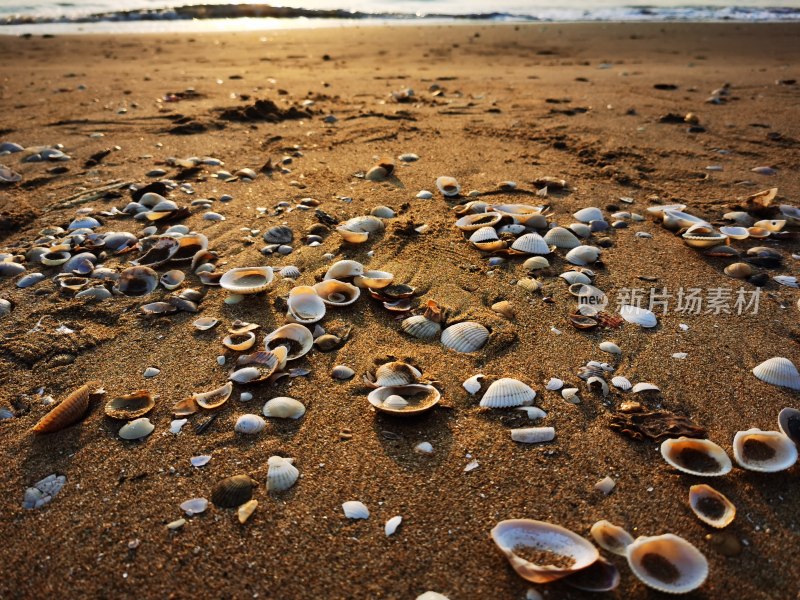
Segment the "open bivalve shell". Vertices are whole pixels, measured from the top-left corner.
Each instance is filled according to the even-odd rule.
[[[781,357],[773,357],[755,367],[752,372],[759,379],[770,384],[795,390],[800,390],[800,374],[794,364],[788,359]]]
[[[441,176],[436,179],[436,186],[442,195],[449,197],[457,196],[461,190],[461,186],[455,178],[448,176]]]
[[[240,356],[237,360],[237,366],[243,367],[231,373],[229,379],[237,383],[246,384],[258,383],[270,380],[273,374],[277,371],[282,370],[285,366],[287,358],[287,349],[283,346],[279,346],[270,351],[258,351],[251,354]]]
[[[255,344],[256,336],[251,330],[243,333],[230,334],[225,337],[222,342],[224,346],[234,351],[244,351],[250,349]]]
[[[622,556],[626,556],[627,548],[635,539],[623,528],[615,525],[606,520],[600,520],[592,526],[590,532],[593,538],[598,545],[607,551]]]
[[[360,289],[354,285],[334,279],[327,279],[314,285],[313,288],[315,292],[323,301],[326,305],[342,307],[352,304],[360,297]]]
[[[693,231],[691,227],[687,232],[682,235],[685,244],[694,248],[710,248],[725,243],[728,238],[728,236],[722,233],[711,231]]]
[[[222,406],[229,398],[232,392],[233,385],[230,381],[222,386],[213,390],[207,392],[191,394],[196,404],[205,409],[213,409]]]
[[[689,500],[690,507],[696,516],[705,523],[716,528],[723,528],[730,524],[734,519],[736,514],[736,509],[732,502],[725,496],[713,488],[705,484],[698,484],[690,487]]]
[[[336,230],[340,233],[345,242],[356,244],[366,242],[371,234],[377,233],[384,230],[384,224],[379,218],[370,215],[353,218],[339,225]]]
[[[634,574],[647,586],[665,593],[680,594],[687,593],[701,586],[708,576],[708,562],[704,555],[692,544],[680,537],[672,534],[665,534],[658,536],[637,538],[628,548],[627,555],[629,565]]]
[[[512,378],[502,378],[492,383],[488,388],[480,402],[480,407],[491,408],[504,408],[531,405],[536,395],[535,391],[527,385],[520,381]]]
[[[323,299],[317,295],[313,287],[307,286],[297,286],[290,291],[287,303],[289,314],[293,319],[300,323],[314,323],[320,320],[325,316],[326,308]]]
[[[732,467],[731,460],[722,448],[709,440],[681,437],[676,439],[667,439],[661,445],[660,449],[662,456],[668,464],[683,472],[694,475],[710,477],[724,475],[731,471]]]
[[[422,315],[415,315],[404,319],[401,323],[401,329],[406,333],[416,338],[424,340],[431,340],[439,336],[441,331],[441,327],[440,323],[434,321]]]
[[[593,564],[600,557],[597,548],[580,536],[564,528],[547,522],[525,519],[513,519],[499,522],[491,531],[492,539],[505,555],[512,567],[522,578],[534,583],[546,583],[560,579]],[[544,561],[539,563],[528,560],[526,556],[535,555],[539,556],[543,553],[552,558],[552,564]]]
[[[619,571],[614,564],[601,557],[587,568],[585,568],[570,575],[563,580],[567,585],[580,590],[592,592],[602,592],[611,591],[617,588],[620,582],[621,578]]]
[[[407,416],[415,415],[429,410],[438,404],[440,399],[440,392],[434,387],[429,385],[413,384],[413,385],[381,387],[374,390],[368,395],[368,400],[378,411],[394,415]]]
[[[697,225],[701,225],[710,226],[707,222],[693,215],[683,212],[675,210],[665,209],[663,212],[663,224],[665,228],[675,231],[680,229],[687,228]]]
[[[495,212],[490,212],[486,213],[469,213],[458,219],[455,224],[460,230],[467,232],[477,231],[485,227],[493,227],[502,220],[503,215]]]
[[[159,277],[157,272],[150,268],[145,266],[136,266],[124,269],[120,274],[116,284],[115,289],[124,295],[137,297],[149,294],[155,290],[159,282]]]
[[[449,326],[442,332],[440,340],[443,345],[457,352],[466,353],[477,351],[485,345],[489,337],[489,330],[481,324],[469,321],[466,321]]]
[[[364,268],[362,264],[353,260],[341,260],[333,264],[327,271],[323,279],[339,279],[339,280],[351,278],[364,274]]]
[[[581,245],[580,240],[571,232],[567,229],[562,227],[555,227],[546,232],[543,238],[546,243],[559,249],[570,250]]]
[[[293,465],[294,459],[277,456],[272,456],[268,459],[267,490],[270,492],[279,492],[284,491],[290,488],[295,484],[299,477],[299,470]]]
[[[354,284],[360,288],[381,289],[390,285],[394,279],[394,275],[388,272],[373,270],[366,271],[361,275],[354,277]]]
[[[141,256],[130,264],[137,266],[146,266],[155,267],[169,261],[179,248],[179,241],[170,237],[162,237],[160,238],[147,238],[146,242],[153,239],[153,243],[149,245],[149,249]]]
[[[285,347],[287,351],[286,361],[295,360],[305,355],[311,350],[314,341],[312,333],[305,327],[301,325],[292,323],[280,327],[265,337],[265,348],[268,350],[274,350],[280,347]]]
[[[800,410],[788,407],[781,410],[779,414],[778,420],[780,431],[794,442],[796,446],[800,447]]]
[[[264,406],[262,412],[265,417],[272,418],[281,418],[298,419],[304,415],[306,411],[305,406],[299,401],[290,397],[278,397],[270,399]]]
[[[273,280],[274,275],[271,267],[245,267],[232,269],[223,274],[219,281],[219,285],[224,289],[232,293],[246,295],[259,293],[267,289]]]
[[[748,470],[762,472],[777,472],[790,468],[798,460],[798,451],[791,439],[782,433],[773,431],[763,431],[756,428],[745,431],[736,432],[733,443],[733,452],[736,462],[742,467]]]
[[[543,213],[543,208],[522,204],[500,204],[491,206],[491,210],[511,219],[517,224],[532,228],[544,228],[548,225],[546,217]]]
[[[155,405],[153,396],[148,390],[139,390],[129,394],[118,397],[111,400],[105,405],[105,414],[111,418],[123,420],[131,420],[145,415],[153,409]]]
[[[622,305],[619,310],[619,313],[625,321],[647,328],[655,327],[657,324],[657,317],[652,311],[637,306],[629,305]]]

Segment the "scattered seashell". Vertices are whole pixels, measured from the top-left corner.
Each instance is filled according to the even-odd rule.
[[[627,557],[630,568],[639,579],[648,586],[662,592],[677,594],[687,593],[702,586],[708,574],[708,562],[704,555],[692,544],[682,538],[672,534],[665,534],[658,536],[637,538],[627,549]]]
[[[105,405],[105,414],[111,418],[123,420],[131,420],[143,416],[152,410],[155,405],[154,399],[151,393],[146,390],[140,390],[118,397],[111,400]]]
[[[160,279],[160,284],[168,290],[174,290],[184,281],[185,277],[184,273],[179,270],[170,270],[162,275]]]
[[[650,391],[660,391],[659,387],[653,384],[645,382],[641,382],[633,386],[631,390],[632,394]]]
[[[314,341],[312,333],[304,326],[297,324],[287,324],[277,329],[265,337],[265,348],[268,350],[274,350],[280,347],[285,347],[288,353],[286,359],[288,361],[295,360],[307,354],[312,348]]]
[[[327,271],[323,279],[346,279],[361,275],[364,273],[364,268],[362,264],[353,260],[341,260],[333,264]]]
[[[550,254],[551,252],[547,242],[538,233],[529,233],[521,236],[515,240],[511,246],[512,249],[522,253],[539,255]]]
[[[115,289],[127,296],[143,296],[149,294],[157,288],[159,281],[159,277],[156,271],[146,266],[137,266],[126,268],[121,272],[116,284]]]
[[[598,545],[607,551],[621,556],[625,556],[629,545],[633,543],[634,539],[627,531],[605,520],[600,520],[593,525],[590,531],[593,538]]]
[[[511,429],[511,439],[514,441],[527,444],[542,443],[552,441],[555,437],[555,431],[553,427],[534,427],[532,428],[527,428]]]
[[[253,499],[246,502],[239,507],[237,511],[237,517],[240,523],[241,524],[245,524],[253,514],[258,505],[258,500]]]
[[[172,531],[179,529],[185,525],[186,523],[186,519],[182,518],[180,518],[169,523],[165,526],[170,530],[174,530]]]
[[[590,223],[593,221],[599,221],[604,219],[602,212],[599,208],[593,207],[589,207],[580,210],[573,214],[574,218],[583,223]]]
[[[42,507],[49,503],[52,499],[60,493],[66,483],[66,476],[62,475],[51,474],[37,482],[31,487],[26,488],[23,499],[22,508],[28,510],[37,509]]]
[[[746,227],[730,226],[720,227],[720,233],[732,239],[737,240],[743,240],[749,238],[749,232]]]
[[[616,487],[616,483],[610,476],[606,476],[606,477],[597,482],[594,486],[595,490],[599,491],[605,495],[609,495]]]
[[[429,385],[413,384],[402,386],[387,386],[377,388],[370,393],[367,398],[370,404],[378,411],[401,416],[409,416],[429,410],[438,404],[440,399],[440,392],[434,387]]]
[[[580,240],[570,231],[562,227],[554,227],[546,232],[543,239],[549,245],[561,249],[570,250],[581,245]]]
[[[520,381],[512,378],[501,378],[490,385],[483,396],[480,402],[480,407],[491,408],[503,408],[520,406],[532,404],[537,393],[527,385]]]
[[[578,394],[579,390],[578,388],[563,388],[561,391],[562,398],[568,402],[575,404],[580,404],[581,400]]]
[[[246,475],[235,475],[224,479],[214,486],[211,496],[212,502],[217,506],[223,508],[237,508],[252,498],[253,488],[258,485],[256,481]]]
[[[485,376],[482,374],[477,374],[464,381],[462,385],[467,392],[472,395],[476,394],[481,388],[481,384],[480,380],[484,379]]]
[[[402,361],[393,361],[382,365],[377,368],[374,377],[374,383],[375,387],[400,386],[414,384],[418,382],[422,374],[418,369]]]
[[[235,424],[234,431],[248,435],[253,435],[262,431],[266,425],[264,419],[257,415],[249,414],[245,414],[238,418]]]
[[[364,504],[359,501],[347,501],[342,504],[342,508],[344,512],[345,517],[351,519],[369,519],[369,510]]]
[[[466,353],[477,351],[485,345],[489,337],[489,331],[483,326],[476,322],[466,321],[449,326],[442,332],[440,340],[443,345],[457,352]]]
[[[214,327],[219,324],[219,320],[215,318],[209,317],[201,317],[193,322],[194,327],[201,331],[205,331],[210,329]]]
[[[572,249],[566,254],[565,259],[572,264],[583,266],[594,263],[600,257],[600,249],[596,247],[582,245]]]
[[[196,404],[205,409],[213,409],[222,406],[228,399],[232,392],[233,386],[230,381],[222,386],[213,390],[206,392],[192,394],[192,398]]]
[[[499,223],[503,218],[502,214],[494,212],[488,213],[471,213],[465,215],[456,221],[455,226],[464,231],[469,232],[478,230],[484,227],[493,227]]]
[[[394,534],[400,525],[402,521],[402,516],[395,516],[390,519],[386,522],[384,527],[385,535],[388,537]]]
[[[262,412],[265,417],[276,418],[284,418],[297,419],[303,416],[306,410],[304,405],[297,400],[290,397],[277,397],[269,400],[264,406]]]
[[[626,378],[622,376],[615,376],[611,381],[614,386],[621,390],[626,391],[631,390],[632,386],[631,382]]]
[[[575,573],[565,578],[564,581],[567,585],[580,590],[592,592],[602,592],[611,591],[617,588],[620,582],[620,575],[619,571],[615,565],[601,557],[590,566]]]
[[[431,340],[439,336],[441,331],[441,326],[439,323],[427,318],[423,315],[415,315],[404,319],[401,323],[401,329],[406,333],[416,338],[424,340]]]
[[[791,439],[782,433],[773,431],[763,431],[755,427],[746,431],[736,432],[733,443],[733,454],[736,461],[740,466],[748,470],[763,472],[777,472],[790,468],[798,460],[798,451]]]
[[[320,320],[325,316],[326,310],[326,306],[323,300],[316,293],[313,287],[307,286],[297,286],[290,291],[287,304],[289,313],[293,319],[300,323],[314,323]]]
[[[89,382],[72,392],[36,423],[32,430],[37,433],[52,433],[65,428],[81,420],[84,416],[88,409],[91,397],[105,393],[97,382]]]
[[[780,431],[794,442],[796,446],[800,447],[800,410],[788,407],[781,410],[779,414],[778,421]]]
[[[212,458],[212,455],[201,455],[195,456],[190,458],[190,464],[196,468],[202,467],[209,463]]]
[[[349,367],[342,365],[337,365],[332,368],[331,373],[331,377],[337,380],[346,381],[350,379],[355,375],[355,371]]]
[[[735,507],[726,496],[709,486],[704,484],[690,486],[689,499],[689,503],[692,510],[699,519],[711,526],[717,528],[723,528],[730,524],[735,517],[736,511]]]
[[[492,310],[510,320],[515,319],[515,314],[512,303],[508,301],[505,300],[494,303],[491,307]]]
[[[772,278],[781,285],[796,288],[800,287],[800,283],[798,283],[797,277],[791,276],[787,276],[779,275]]]
[[[765,361],[754,368],[752,372],[759,379],[770,384],[795,390],[800,390],[800,374],[794,364],[786,358],[780,357],[774,357]]]
[[[448,176],[439,176],[435,182],[437,188],[442,195],[448,197],[453,197],[458,195],[461,190],[461,187],[455,178]]]
[[[294,237],[293,231],[289,226],[282,225],[270,227],[263,235],[263,239],[268,243],[277,244],[288,244],[292,242]]]
[[[204,498],[193,498],[180,504],[180,508],[190,517],[204,512],[208,506],[208,501]]]
[[[170,428],[170,433],[174,434],[178,434],[181,430],[184,425],[188,422],[188,419],[176,419],[171,421]]]
[[[492,539],[509,561],[513,569],[523,578],[534,583],[546,583],[557,580],[591,565],[600,557],[597,549],[589,542],[580,536],[562,527],[545,522],[526,519],[514,519],[499,522],[491,531]],[[540,563],[530,561],[525,558],[528,552],[547,555]]]
[[[313,286],[314,291],[323,301],[327,305],[340,307],[352,304],[360,297],[360,289],[354,285],[334,279],[326,279]]]
[[[370,215],[366,216],[356,217],[341,224],[336,229],[340,234],[345,242],[354,244],[366,242],[371,234],[377,233],[384,230],[384,223],[378,218]]]
[[[620,355],[622,352],[618,345],[612,342],[606,341],[599,344],[599,348],[603,351],[611,354]]]
[[[561,379],[555,378],[551,378],[546,385],[546,389],[550,391],[558,391],[563,387],[564,383]]]
[[[428,442],[421,442],[415,446],[414,449],[416,452],[424,454],[432,454],[434,451],[433,446]]]
[[[124,425],[118,432],[119,437],[126,440],[136,440],[141,439],[151,434],[155,427],[148,418],[145,417],[134,420]]]
[[[252,331],[248,331],[244,333],[229,334],[222,340],[222,344],[227,348],[234,351],[245,351],[251,348],[255,344],[256,336]]]
[[[529,271],[533,271],[550,268],[549,260],[543,256],[533,256],[523,261],[523,268]]]
[[[295,484],[299,477],[299,470],[293,465],[294,459],[277,456],[272,456],[268,459],[267,490],[270,492],[279,492],[284,491],[290,488]]]
[[[686,473],[699,476],[711,477],[724,475],[731,471],[732,465],[730,459],[722,448],[709,440],[680,437],[676,439],[666,439],[661,445],[660,449],[662,456],[667,463],[679,470]]]
[[[645,328],[650,328],[657,325],[657,318],[655,314],[649,310],[637,306],[627,305],[622,305],[619,310],[619,313],[625,321],[639,325]]]
[[[256,294],[266,290],[272,282],[274,275],[271,267],[245,267],[232,269],[224,273],[219,280],[219,285],[230,292],[241,295]]]

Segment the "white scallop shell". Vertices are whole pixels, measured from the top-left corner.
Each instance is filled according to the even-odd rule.
[[[672,534],[665,534],[660,536],[646,537],[640,537],[627,547],[627,557],[630,568],[641,581],[650,587],[663,592],[675,594],[687,593],[701,586],[707,578],[708,572],[708,562],[704,555],[692,544],[680,537]],[[665,581],[657,576],[652,570],[648,570],[645,561],[654,554],[673,566],[679,574],[676,580]]]
[[[798,456],[797,448],[790,438],[782,433],[773,431],[763,431],[755,427],[746,431],[740,431],[735,434],[733,444],[733,454],[736,461],[740,466],[748,470],[762,472],[778,472],[789,468],[797,462]],[[764,459],[754,456],[747,448],[747,443],[756,443],[762,447],[771,449],[772,455]]]
[[[304,405],[296,399],[289,397],[277,397],[271,399],[265,403],[262,412],[265,417],[298,419],[304,415],[306,410]]]
[[[299,470],[293,465],[294,459],[277,456],[272,456],[268,459],[267,490],[270,492],[277,492],[284,491],[292,487],[296,482],[299,477]]]
[[[355,519],[369,519],[369,510],[361,501],[348,501],[341,504],[346,518]]]
[[[632,386],[631,382],[624,376],[615,376],[611,381],[612,385],[624,391],[631,390]]]
[[[290,291],[287,303],[289,314],[295,320],[300,323],[314,323],[320,320],[325,316],[326,310],[326,306],[323,300],[319,297],[311,286],[297,286]]]
[[[629,305],[622,305],[619,310],[619,314],[627,322],[639,325],[648,329],[657,325],[657,318],[655,314],[649,310],[637,306]]]
[[[557,391],[562,388],[564,384],[563,380],[556,378],[551,378],[546,385],[546,389],[550,391]]]
[[[602,212],[599,208],[593,207],[587,207],[573,213],[573,217],[579,221],[585,223],[589,223],[593,221],[598,221],[604,219]]]
[[[143,438],[152,433],[155,427],[148,418],[143,417],[133,420],[126,424],[119,430],[118,434],[122,439],[129,440],[135,440]]]
[[[579,239],[570,231],[562,227],[555,227],[546,232],[543,238],[548,245],[555,246],[560,249],[570,250],[582,244]]]
[[[484,379],[484,374],[477,374],[464,381],[462,385],[467,392],[472,395],[476,394],[480,390],[481,384],[480,380]]]
[[[548,259],[543,256],[533,256],[523,261],[523,266],[526,270],[531,271],[549,268],[550,266]]]
[[[732,467],[731,460],[722,448],[709,440],[682,437],[675,439],[667,439],[661,444],[660,451],[665,461],[678,470],[693,475],[711,477],[724,475],[731,471]],[[706,463],[702,465],[692,461],[700,453],[717,466]],[[687,451],[693,453],[688,457],[684,458]]]
[[[388,537],[394,534],[400,525],[402,521],[402,516],[395,516],[388,520],[385,524],[384,528],[386,537]]]
[[[594,246],[581,245],[572,249],[566,254],[565,259],[572,264],[583,266],[593,263],[600,257],[600,249]]]
[[[587,285],[591,284],[592,280],[585,274],[581,272],[577,271],[568,271],[563,273],[558,277],[565,280],[570,286],[576,284],[582,284]]]
[[[468,239],[472,243],[480,243],[494,241],[499,239],[497,232],[493,227],[481,227],[473,232]]]
[[[516,572],[526,580],[536,583],[546,583],[560,579],[575,571],[583,569],[594,563],[600,557],[597,548],[580,536],[562,527],[545,522],[526,519],[514,519],[499,522],[491,531],[492,539],[504,554]],[[568,567],[558,567],[548,564],[535,564],[515,554],[513,550],[526,547],[549,552],[572,559],[572,564]]]
[[[441,176],[436,179],[436,186],[442,195],[449,197],[457,196],[461,190],[461,186],[455,178],[448,176]]]
[[[587,238],[591,235],[592,231],[591,227],[589,225],[582,223],[576,223],[578,222],[569,224],[568,229],[577,236],[583,238]]]
[[[623,528],[615,525],[606,520],[600,520],[592,526],[590,532],[593,538],[598,545],[609,552],[625,557],[627,548],[635,539]]]
[[[609,353],[617,355],[621,354],[622,352],[619,346],[611,341],[605,341],[599,344],[600,350]]]
[[[770,384],[795,390],[800,390],[800,374],[794,364],[788,359],[781,357],[774,357],[765,361],[754,368],[752,372],[759,379]]]
[[[547,442],[552,441],[555,437],[555,431],[553,427],[533,427],[531,428],[525,428],[511,429],[510,434],[513,441],[530,444]]]
[[[534,254],[539,255],[550,254],[551,250],[546,241],[538,233],[529,233],[521,236],[514,241],[511,247],[514,250],[528,254]]]
[[[430,340],[438,337],[441,331],[441,325],[438,323],[427,318],[423,315],[415,315],[404,319],[401,323],[401,329],[406,333],[421,340]]]
[[[402,386],[416,383],[422,375],[420,371],[411,365],[401,361],[393,361],[382,365],[377,368],[375,374],[375,383],[378,387],[393,386]]]
[[[362,264],[353,260],[341,260],[333,264],[327,271],[323,279],[345,279],[364,274],[364,268]]]
[[[480,406],[487,408],[503,408],[520,406],[532,404],[537,393],[527,385],[520,381],[512,378],[503,378],[494,382],[490,385],[480,401]]]
[[[403,409],[408,406],[409,403],[403,397],[396,394],[392,394],[387,397],[383,402],[383,406],[390,409],[399,410]]]
[[[232,269],[223,274],[219,281],[219,285],[230,292],[238,294],[256,294],[267,289],[273,280],[274,275],[271,267],[246,267],[240,268]]]
[[[265,428],[266,423],[262,417],[252,414],[246,414],[240,416],[237,420],[234,429],[236,432],[250,435],[257,434]]]
[[[632,393],[637,393],[649,391],[660,391],[659,387],[653,384],[645,382],[640,382],[633,386],[631,390]]]
[[[457,352],[466,353],[477,351],[485,345],[489,337],[489,331],[479,323],[467,321],[448,326],[442,333],[440,340],[443,345]]]

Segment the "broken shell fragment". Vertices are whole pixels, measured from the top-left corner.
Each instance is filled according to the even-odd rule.
[[[635,540],[626,530],[621,527],[615,525],[606,520],[600,520],[593,525],[590,531],[593,538],[598,545],[607,551],[625,557],[628,546]]]
[[[780,431],[794,442],[796,446],[800,447],[800,410],[788,407],[781,410],[779,414],[778,420]]]
[[[265,417],[272,418],[281,418],[298,419],[304,415],[306,410],[304,405],[296,399],[289,397],[278,397],[270,399],[264,406],[262,412]]]
[[[431,409],[439,403],[440,393],[436,388],[430,385],[412,384],[413,385],[379,387],[371,392],[367,398],[370,404],[380,412],[401,416],[408,416],[418,414]]]
[[[245,351],[251,348],[255,344],[256,336],[251,330],[244,333],[230,334],[225,337],[222,342],[224,346],[234,351]]]
[[[476,394],[480,390],[481,386],[481,380],[485,378],[483,374],[478,374],[464,381],[462,385],[467,392],[472,395]]]
[[[174,290],[185,280],[185,274],[179,270],[170,270],[162,275],[160,279],[160,284],[168,290]]]
[[[555,431],[553,427],[533,427],[531,428],[525,428],[511,429],[510,433],[512,441],[529,444],[542,443],[552,441],[555,437]]]
[[[299,477],[299,470],[293,465],[294,459],[277,456],[272,456],[268,459],[267,490],[270,492],[279,492],[284,491],[290,488],[295,484]]]
[[[256,294],[266,290],[272,282],[274,275],[271,267],[244,267],[232,269],[224,273],[219,280],[219,285],[231,293],[243,295]]]
[[[449,326],[442,332],[440,340],[443,345],[457,352],[466,353],[477,351],[485,345],[489,337],[489,331],[482,325],[476,322],[466,321]]]
[[[491,531],[492,539],[509,561],[513,569],[523,578],[534,583],[546,583],[557,580],[591,565],[599,558],[598,550],[589,542],[580,536],[564,528],[546,522],[526,519],[514,519],[499,522]],[[525,559],[532,554],[539,556],[543,554],[547,557],[540,562]]]
[[[620,573],[616,566],[612,563],[601,557],[590,566],[574,573],[564,579],[564,583],[570,586],[580,590],[592,592],[602,592],[611,591],[617,588],[620,582]]]
[[[212,409],[220,407],[226,402],[232,393],[233,385],[230,381],[222,386],[213,390],[206,392],[192,394],[192,398],[196,403],[196,404],[205,409]]]
[[[667,463],[679,470],[686,473],[699,476],[719,476],[727,474],[733,467],[730,459],[722,448],[709,440],[680,437],[676,439],[667,439],[661,445],[660,449],[662,456]]]
[[[490,385],[482,398],[480,402],[480,406],[486,408],[504,408],[528,405],[532,404],[537,393],[527,385],[520,381],[512,378],[501,378]]]
[[[630,568],[641,581],[650,587],[663,592],[675,594],[687,593],[702,586],[708,574],[708,562],[704,555],[692,544],[680,537],[672,534],[665,534],[658,536],[637,538],[627,549],[627,557]]]
[[[736,513],[735,507],[727,497],[713,488],[705,484],[690,486],[689,499],[690,507],[696,516],[705,523],[716,528],[724,528],[734,520]]]
[[[622,305],[619,310],[619,313],[625,321],[639,325],[645,328],[651,328],[657,325],[657,316],[650,310],[631,305]]]
[[[246,502],[239,507],[237,513],[237,517],[240,523],[244,525],[254,512],[258,505],[258,501],[253,499]]]
[[[305,327],[301,325],[292,323],[280,327],[265,337],[265,346],[267,350],[274,350],[280,347],[285,347],[287,351],[286,361],[295,360],[305,355],[311,350],[314,341],[312,333]]]
[[[742,467],[748,470],[763,472],[778,472],[789,468],[797,462],[798,456],[797,448],[790,438],[782,433],[773,431],[763,431],[755,427],[746,431],[736,432],[733,443],[733,452],[736,462]]]
[[[369,510],[361,501],[347,501],[342,504],[343,511],[346,518],[355,519],[369,519]]]
[[[217,506],[223,508],[237,508],[252,498],[253,491],[254,487],[258,485],[256,481],[246,475],[236,475],[222,480],[212,489],[211,500]]]
[[[105,405],[105,414],[111,418],[123,420],[131,420],[143,416],[152,410],[155,405],[153,396],[148,390],[139,390],[129,394],[118,397],[111,400]]]

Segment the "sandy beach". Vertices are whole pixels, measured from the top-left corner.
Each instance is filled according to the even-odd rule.
[[[689,599],[799,599],[800,466],[773,475],[740,469],[712,480],[682,473],[665,463],[654,440],[636,440],[610,428],[625,401],[688,418],[731,455],[734,434],[753,427],[776,431],[779,410],[800,405],[798,393],[757,380],[751,369],[775,355],[800,364],[798,290],[772,278],[799,275],[797,226],[773,237],[731,242],[738,251],[766,245],[783,255],[780,268],[753,267],[767,276],[761,288],[723,273],[733,260],[707,256],[649,218],[593,234],[585,243],[602,248],[593,283],[609,295],[611,313],[624,290],[666,290],[671,303],[654,328],[576,329],[569,322],[576,303],[558,274],[571,267],[558,250],[533,293],[516,284],[529,275],[516,255],[493,267],[456,226],[455,207],[468,201],[549,206],[548,222],[568,227],[579,208],[598,207],[610,224],[620,210],[647,216],[649,206],[679,204],[716,227],[751,194],[777,186],[776,204],[800,205],[799,24],[571,24],[404,26],[251,33],[116,36],[0,37],[0,140],[28,147],[62,145],[70,161],[23,162],[26,151],[0,157],[22,180],[0,186],[0,252],[24,257],[47,227],[67,228],[79,209],[91,209],[104,231],[127,231],[141,237],[146,223],[112,213],[132,201],[130,188],[169,178],[181,186],[164,195],[190,211],[172,222],[206,235],[220,273],[235,267],[273,266],[276,276],[267,292],[227,305],[225,289],[204,285],[186,264],[182,287],[207,291],[195,313],[142,316],[140,306],[170,296],[162,287],[142,298],[120,295],[101,301],[73,299],[53,280],[61,267],[25,264],[46,278],[29,288],[17,288],[18,276],[0,278],[0,294],[13,308],[0,319],[0,402],[13,416],[0,421],[0,597],[237,598],[412,599],[430,589],[453,600],[523,598],[531,587],[550,600],[598,597],[558,582],[539,586],[519,578],[492,541],[489,531],[503,519],[527,518],[553,522],[588,538],[591,525],[604,518],[641,537],[673,532],[695,545],[709,560],[709,578]],[[194,414],[178,435],[169,432],[176,401],[224,385],[238,355],[221,344],[235,319],[258,324],[255,350],[264,349],[263,337],[286,322],[287,295],[295,285],[315,285],[336,260],[352,259],[414,288],[414,308],[434,300],[445,312],[444,324],[475,320],[492,332],[485,347],[465,354],[402,333],[401,318],[363,291],[357,303],[328,310],[320,326],[346,340],[332,352],[312,351],[288,367],[307,370],[268,384],[239,386],[200,434],[194,428],[212,413]],[[441,405],[417,417],[397,418],[375,412],[362,377],[392,359],[410,362],[441,391]],[[240,473],[254,478],[257,509],[244,525],[233,510],[212,505],[173,531],[166,525],[184,517],[181,502],[210,495],[218,481]],[[119,439],[120,422],[104,416],[104,401],[142,389],[157,395],[152,434],[137,442]],[[48,435],[31,432],[51,406],[88,381],[99,381],[107,393],[78,424]],[[523,411],[481,409],[478,404],[487,383],[507,376],[532,386],[546,418],[532,422]],[[720,532],[702,523],[688,507],[689,486],[708,482],[737,505],[736,520]],[[307,407],[302,419],[271,419],[257,436],[234,432],[235,421],[277,396],[291,396]],[[577,372],[590,360],[610,363],[616,375],[661,388],[635,397],[612,386],[607,398],[589,389]],[[729,314],[689,314],[675,310],[680,288],[732,289]],[[382,205],[397,213],[364,244],[345,244],[335,225]],[[290,456],[302,476],[290,490],[273,495],[266,491],[267,458]],[[620,569],[621,585],[605,597],[636,600],[663,597],[633,576],[624,557],[602,553]],[[66,475],[66,484],[47,506],[32,510],[21,507],[25,490],[50,474]],[[263,233],[277,224],[292,228],[291,254],[264,254]],[[555,441],[528,445],[510,440],[509,428],[555,427]],[[738,314],[732,303],[739,289],[759,294],[758,314]],[[395,159],[394,176],[376,183],[363,177],[383,156]],[[544,387],[552,377],[579,389],[579,405]],[[345,519],[341,504],[361,500],[371,511],[367,520]],[[463,187],[458,198],[442,197],[434,182],[450,175]],[[169,158],[214,157],[225,165],[176,166]],[[536,195],[541,177],[564,179],[567,189]],[[99,261],[118,272],[141,254],[135,252]],[[468,395],[461,382],[480,372],[486,377],[480,394]],[[216,172],[256,171],[256,179],[223,181]],[[217,317],[219,326],[200,332],[192,324],[199,317]],[[337,364],[356,372],[349,382],[330,377]],[[391,537],[384,534],[384,523],[398,514],[404,521]],[[126,183],[78,204],[81,192]],[[609,475],[617,485],[607,496],[593,486]],[[491,310],[502,299],[513,305],[513,319]],[[301,270],[294,281],[276,274],[289,264]],[[602,341],[616,342],[620,356],[599,350]],[[213,457],[200,469],[189,463],[198,454]],[[420,442],[430,442],[433,454],[415,452]],[[202,198],[215,199],[207,209],[191,203]],[[323,239],[309,246],[308,232]]]

